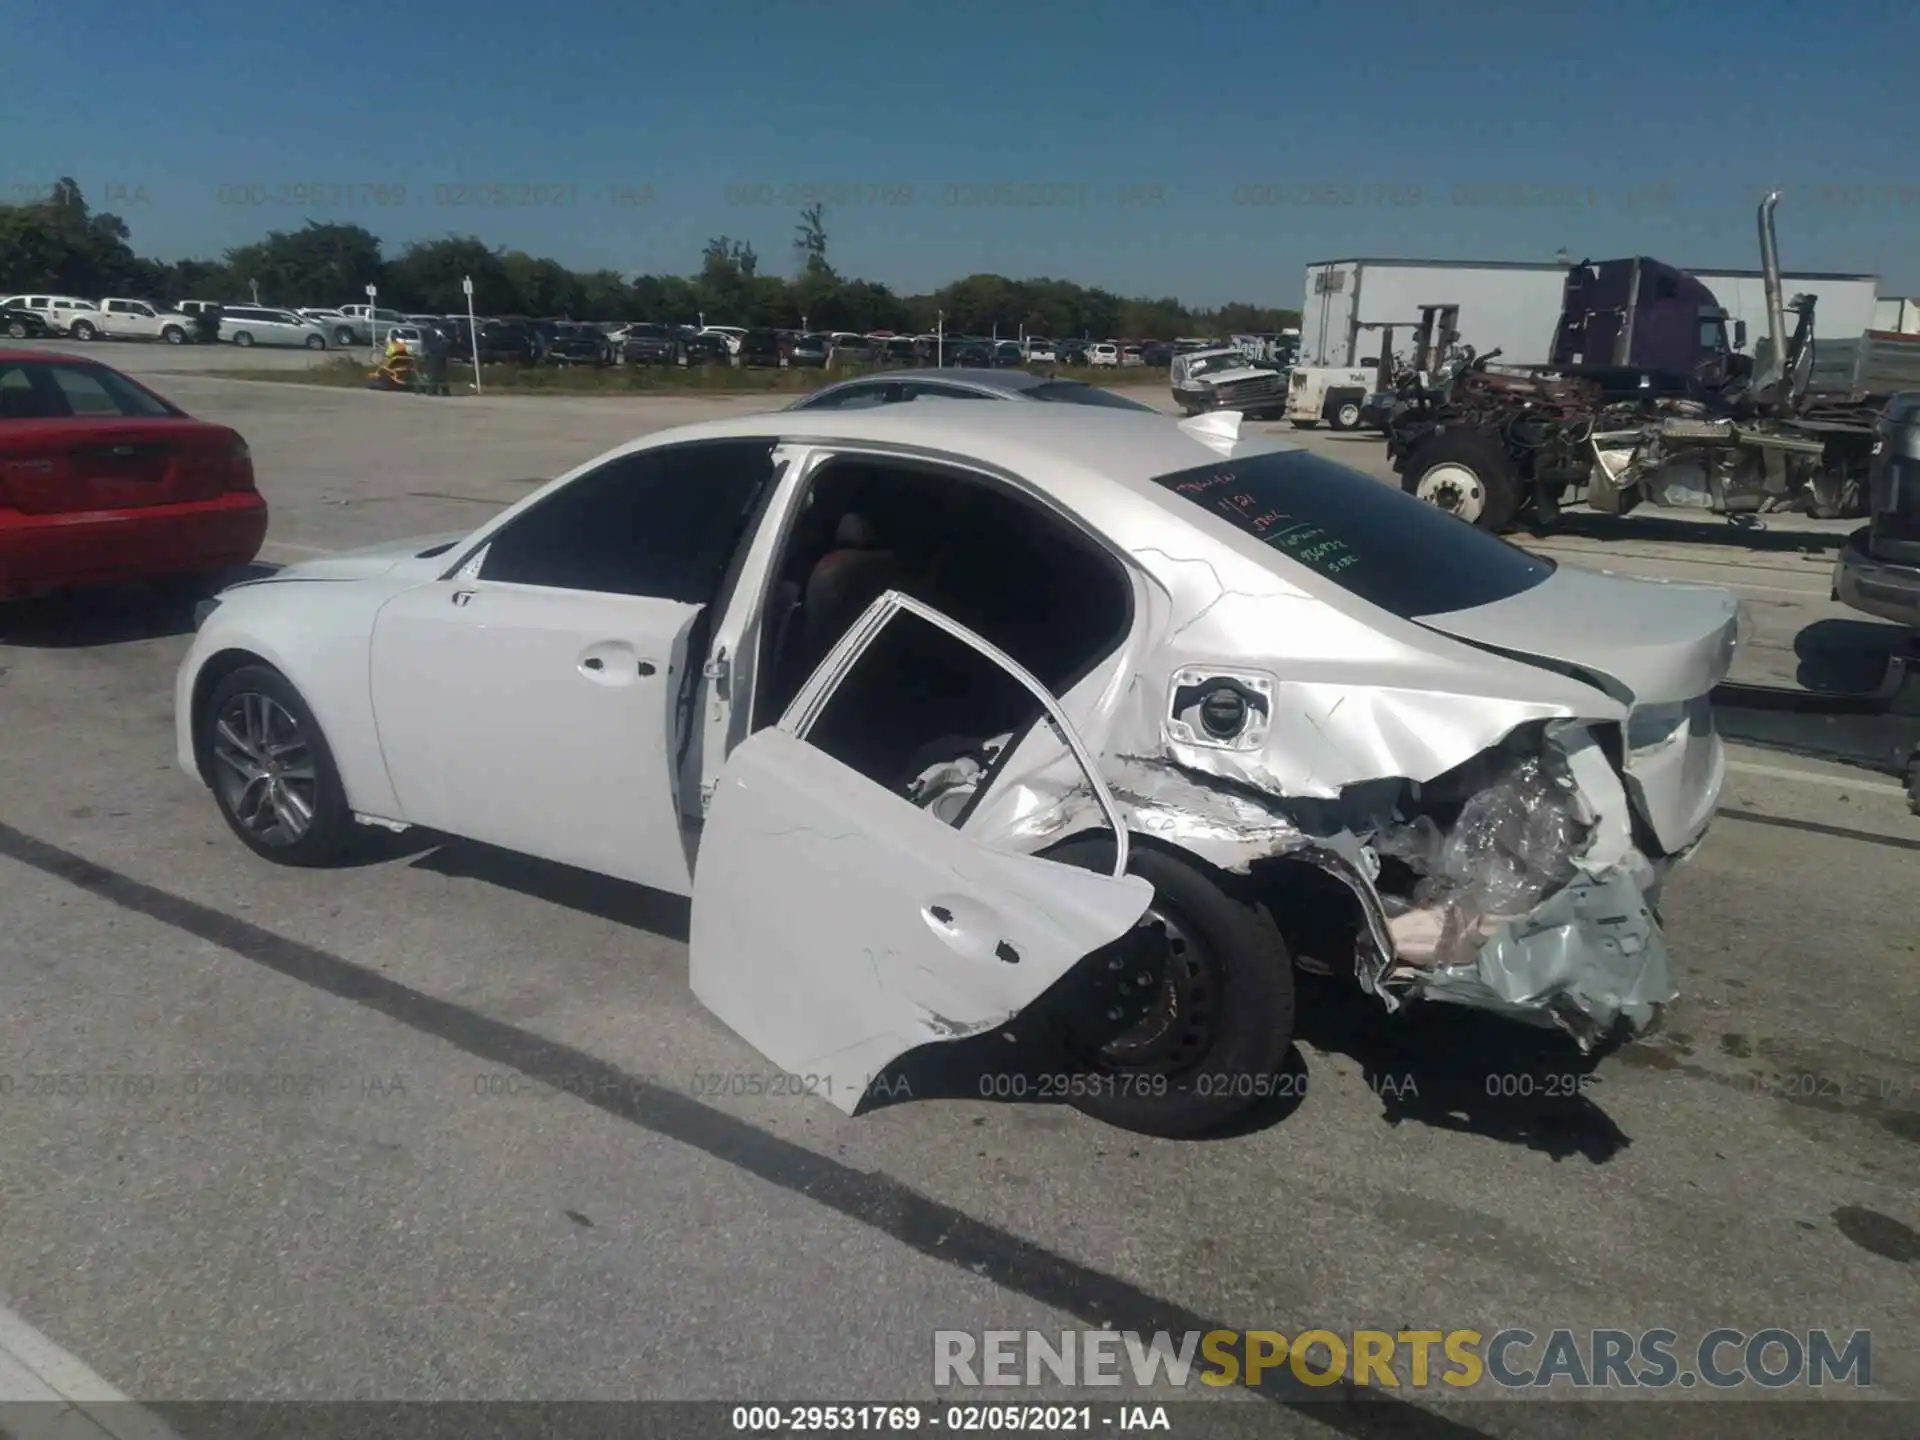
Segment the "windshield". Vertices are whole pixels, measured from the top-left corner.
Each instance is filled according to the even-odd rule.
[[[1402,618],[1414,619],[1464,610],[1512,598],[1546,581],[1555,565],[1374,478],[1304,450],[1262,454],[1157,477],[1155,482],[1355,595]]]
[[[1021,392],[1024,398],[1047,402],[1057,402],[1158,413],[1150,406],[1093,385],[1074,381],[1049,381]]]
[[[1186,357],[1189,374],[1198,375],[1248,368],[1250,363],[1245,356],[1237,352],[1208,355],[1197,355]]]

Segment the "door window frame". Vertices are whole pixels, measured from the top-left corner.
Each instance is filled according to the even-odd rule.
[[[707,644],[726,646],[730,678],[724,713],[705,706],[698,773],[688,778],[704,795],[717,785],[728,756],[755,733],[754,712],[758,706],[769,639],[763,623],[807,500],[820,474],[839,463],[900,466],[935,473],[952,483],[984,486],[1012,502],[1036,507],[1051,522],[1068,528],[1110,563],[1128,609],[1114,645],[1092,658],[1065,685],[1061,694],[1069,694],[1117,656],[1139,643],[1145,599],[1144,579],[1138,567],[1121,547],[1018,475],[967,457],[878,442],[824,442],[805,437],[782,441],[775,454],[786,461],[744,548],[743,568],[715,612]],[[1000,778],[1031,730],[1030,726],[1011,740],[961,821],[963,826]],[[762,723],[776,726],[777,717]]]
[[[785,470],[777,436],[716,437],[640,447],[599,458],[549,483],[493,518],[474,535],[452,564],[438,576],[438,581],[459,580],[584,594],[611,595],[620,593],[583,586],[549,586],[485,578],[481,573],[492,543],[522,519],[610,469],[645,458],[665,456],[672,452],[719,446],[765,446],[768,451],[769,474],[749,508],[749,514],[764,513],[766,497],[776,491]],[[747,529],[722,572],[722,590],[727,576],[738,569],[737,556],[751,545],[755,528],[750,518]],[[670,597],[644,594],[625,596],[634,599],[666,599]],[[711,605],[715,601],[692,602]]]
[[[809,403],[799,408],[806,410],[832,412],[878,408],[901,402],[903,398],[899,393],[903,382],[894,380],[882,382],[854,382],[834,396],[825,397],[829,401],[838,398],[879,393],[883,398],[873,403],[856,405],[829,403]]]
[[[803,743],[837,693],[887,626],[902,614],[914,615],[970,648],[1013,678],[1042,705],[1044,720],[1076,761],[1116,842],[1112,878],[1125,876],[1129,846],[1127,831],[1111,791],[1099,771],[1098,763],[1057,699],[1037,678],[998,647],[933,607],[891,589],[876,600],[835,644],[803,685],[774,727]],[[859,782],[886,790],[867,776],[859,775]],[[895,795],[901,804],[912,806],[911,800]]]

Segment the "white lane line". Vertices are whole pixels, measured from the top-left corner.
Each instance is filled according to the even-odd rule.
[[[1905,798],[1906,792],[1903,788],[1892,784],[1806,771],[1789,767],[1778,767],[1728,759],[1725,767],[1732,772],[1788,781]]]
[[[0,1303],[0,1420],[17,1440],[31,1440],[58,1435],[78,1440],[84,1435],[106,1436],[116,1440],[181,1440],[177,1432],[122,1393],[11,1310]]]
[[[1689,582],[1737,591],[1794,596],[1798,598],[1826,601],[1831,599],[1831,586],[1819,589],[1811,588],[1756,585],[1743,582],[1717,581]]]

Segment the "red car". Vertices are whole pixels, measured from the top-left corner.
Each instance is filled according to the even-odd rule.
[[[0,599],[87,585],[215,574],[253,561],[264,539],[269,519],[245,440],[230,428],[195,419],[138,382],[94,360],[40,352],[0,350]]]

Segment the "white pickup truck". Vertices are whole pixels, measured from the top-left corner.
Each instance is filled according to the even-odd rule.
[[[337,345],[364,344],[384,345],[395,326],[406,324],[406,317],[399,311],[362,304],[350,304],[339,307],[339,314],[345,321],[331,319],[320,322]],[[341,339],[342,330],[351,338]]]
[[[142,300],[123,298],[107,298],[100,300],[99,333],[109,339],[158,339],[170,344],[184,344],[193,337],[193,319],[187,315]]]

